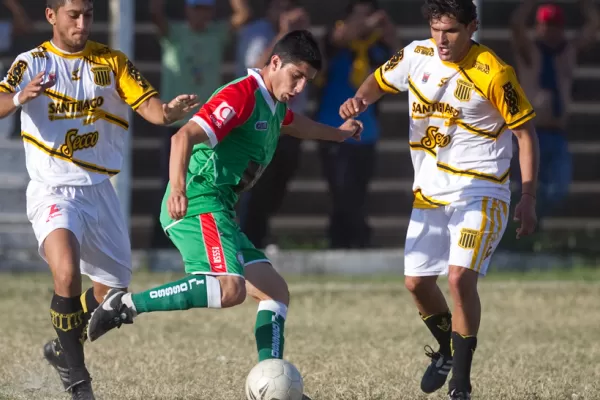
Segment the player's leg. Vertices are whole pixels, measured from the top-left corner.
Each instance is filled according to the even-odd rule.
[[[88,328],[88,335],[92,342],[112,329],[124,323],[132,323],[134,318],[140,314],[150,312],[184,310],[195,308],[225,308],[240,304],[245,300],[246,292],[242,266],[238,260],[237,255],[239,250],[237,226],[230,216],[224,213],[211,213],[182,219],[165,230],[182,255],[187,275],[183,278],[142,292],[128,293],[114,289],[110,290],[101,304],[92,315]]]
[[[405,248],[405,285],[411,294],[423,321],[439,345],[437,352],[426,345],[426,355],[432,359],[421,381],[421,389],[426,393],[432,393],[443,386],[452,367],[452,360],[450,344],[451,336],[451,322],[452,318],[446,301],[437,283],[438,275],[446,273],[449,245],[449,233],[447,228],[449,217],[445,206],[433,209],[413,209],[407,233]]]
[[[245,269],[247,294],[259,302],[255,327],[255,335],[259,361],[272,358],[283,359],[285,324],[290,297],[287,284],[283,278],[278,274],[265,256],[258,250],[250,251],[246,248],[244,255],[246,265]]]
[[[247,238],[242,233],[240,239],[244,246],[241,254],[245,267],[247,294],[259,302],[255,327],[255,336],[259,362],[268,359],[283,359],[284,345],[285,340],[284,336],[285,324],[290,300],[290,296],[287,283],[279,273],[275,270],[270,262],[262,252],[254,248]],[[311,400],[308,396],[303,394],[302,400]]]
[[[453,301],[452,344],[453,360],[452,377],[449,384],[449,393],[457,396],[461,393],[467,399],[472,391],[470,377],[471,366],[476,345],[481,315],[481,305],[477,289],[478,275],[485,275],[491,256],[496,248],[506,227],[508,215],[508,205],[500,200],[485,198],[470,202],[466,206],[455,209],[451,218],[449,225],[451,236],[449,263],[449,284],[451,296]]]
[[[47,262],[53,275],[54,289],[50,312],[52,322],[58,337],[63,356],[61,365],[52,364],[58,372],[64,386],[71,391],[73,398],[84,399],[94,399],[91,387],[91,378],[86,368],[81,337],[84,331],[84,314],[81,301],[80,247],[83,234],[83,221],[74,203],[60,195],[60,190],[53,190],[50,194],[43,185],[32,183],[28,189],[28,215],[39,243],[40,254]]]
[[[44,357],[58,372],[64,387],[67,389],[71,386],[66,355],[58,337],[47,342],[43,347],[43,351]],[[83,332],[81,339],[84,344],[87,338],[86,326],[92,313],[106,294],[110,288],[104,285],[93,282],[93,286],[89,288],[80,296],[83,312],[84,325]]]

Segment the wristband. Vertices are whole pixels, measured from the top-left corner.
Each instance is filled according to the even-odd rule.
[[[19,96],[21,92],[17,92],[13,97],[13,102],[14,106],[18,108],[22,106],[22,104],[19,100]]]

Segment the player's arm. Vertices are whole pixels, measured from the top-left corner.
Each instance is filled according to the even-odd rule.
[[[509,129],[512,130],[518,141],[519,147],[519,159],[522,183],[522,196],[515,209],[515,219],[521,221],[521,225],[517,230],[517,237],[533,233],[537,222],[535,211],[535,204],[539,165],[539,145],[536,132],[532,121],[535,116],[534,110],[526,96],[517,79],[513,68],[507,66],[492,78],[488,91],[488,98],[502,116]]]
[[[529,65],[531,62],[531,56],[532,44],[527,33],[527,24],[529,16],[532,14],[536,6],[536,0],[524,0],[519,7],[516,8],[511,17],[510,22],[510,26],[513,45],[520,58]]]
[[[21,106],[43,94],[46,89],[54,85],[55,82],[52,76],[46,79],[44,71],[34,76],[33,75],[31,64],[31,60],[21,56],[15,60],[15,61],[9,70],[6,77],[0,83],[0,119],[13,114]]]
[[[346,121],[338,128],[333,127],[313,121],[309,118],[299,114],[293,114],[289,109],[282,127],[282,133],[302,139],[311,139],[338,142],[342,142],[351,137],[359,139],[362,131],[362,124],[358,121],[350,119]]]
[[[412,51],[408,49],[412,44],[400,50],[366,79],[361,85],[353,98],[347,100],[340,108],[340,116],[345,119],[354,118],[366,110],[368,106],[376,102],[387,93],[395,94],[408,89],[409,68],[410,64],[408,57]]]
[[[157,28],[160,37],[168,36],[168,30],[169,28],[164,5],[164,0],[150,0],[149,5],[150,13],[152,21]]]
[[[187,173],[192,150],[195,144],[204,143],[213,148],[229,134],[231,130],[245,123],[252,113],[255,105],[252,89],[246,82],[242,81],[226,87],[216,94],[205,104],[201,108],[197,114],[171,138],[171,150],[169,166],[169,178],[171,186],[171,192],[168,202],[169,215],[173,219],[179,219],[185,217],[187,210],[186,185]]]
[[[519,160],[521,172],[522,186],[522,196],[530,196],[535,200],[537,188],[537,180],[539,164],[539,145],[537,136],[534,125],[532,121],[528,121],[517,127],[512,129],[513,133],[517,138],[519,146]]]
[[[583,27],[579,34],[575,43],[576,47],[579,52],[586,50],[596,41],[596,36],[600,23],[600,18],[597,9],[591,0],[581,0],[580,2],[583,16],[585,17],[585,22]]]
[[[193,109],[199,105],[196,95],[181,94],[168,103],[164,103],[157,97],[158,93],[135,66],[122,52],[115,52],[115,57],[117,81],[117,90],[121,99],[140,115],[149,122],[158,125],[167,125],[183,118]]]
[[[185,117],[191,111],[199,106],[200,104],[197,100],[197,96],[195,95],[182,94],[177,96],[168,103],[164,103],[156,96],[151,97],[145,101],[136,109],[137,113],[143,117],[147,121],[156,125],[168,125]]]

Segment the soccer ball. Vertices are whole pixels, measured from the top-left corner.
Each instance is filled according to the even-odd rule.
[[[303,380],[301,374],[294,365],[287,361],[279,359],[267,359],[257,364],[250,372],[246,380],[245,391],[248,400],[302,400],[303,394]]]

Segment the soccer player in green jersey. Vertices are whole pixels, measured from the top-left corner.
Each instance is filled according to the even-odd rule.
[[[341,142],[350,137],[359,137],[362,127],[359,121],[349,120],[336,129],[292,113],[285,103],[300,93],[321,68],[321,55],[316,42],[308,31],[292,31],[276,44],[268,64],[259,70],[249,70],[248,75],[220,87],[194,117],[173,137],[170,161],[170,181],[163,200],[160,221],[165,231],[182,255],[187,277],[140,293],[111,290],[91,317],[88,329],[89,339],[94,341],[111,329],[132,321],[139,314],[158,311],[186,310],[192,308],[225,308],[241,304],[248,294],[259,302],[255,330],[259,361],[271,358],[282,358],[284,346],[284,328],[290,296],[286,282],[275,270],[264,253],[253,246],[236,224],[234,207],[240,193],[251,188],[272,159],[281,133],[307,139],[317,139]]]

